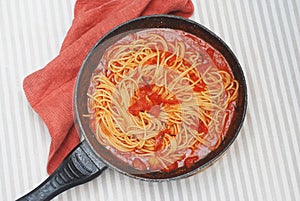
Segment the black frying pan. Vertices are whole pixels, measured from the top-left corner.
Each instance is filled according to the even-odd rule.
[[[108,167],[128,176],[138,179],[148,181],[166,181],[188,177],[210,166],[223,155],[236,138],[242,125],[246,111],[247,101],[246,82],[240,65],[233,53],[223,41],[213,33],[201,25],[188,19],[167,15],[155,15],[153,16],[140,17],[124,23],[112,30],[100,39],[92,49],[83,63],[77,79],[74,97],[74,105],[75,125],[77,125],[78,131],[82,136],[83,140],[65,159],[55,172],[48,177],[44,182],[31,192],[17,200],[49,200],[65,190],[93,179],[99,175]],[[219,147],[197,162],[189,168],[179,168],[175,171],[171,172],[155,172],[145,173],[129,167],[109,152],[106,148],[99,144],[89,126],[89,119],[82,115],[88,113],[87,106],[87,98],[86,94],[90,85],[90,79],[102,55],[107,48],[116,41],[124,36],[129,32],[139,29],[144,29],[147,28],[171,28],[185,31],[201,38],[207,42],[220,52],[225,57],[231,68],[235,78],[240,84],[236,113],[225,137]]]

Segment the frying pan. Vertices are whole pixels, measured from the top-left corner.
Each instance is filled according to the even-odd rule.
[[[89,53],[83,63],[78,75],[75,88],[74,99],[74,117],[78,132],[83,140],[64,160],[54,173],[49,176],[45,181],[32,191],[18,200],[49,200],[65,190],[93,179],[102,173],[106,168],[110,168],[130,177],[146,181],[168,181],[187,177],[207,168],[220,158],[233,142],[236,138],[242,125],[245,116],[247,104],[247,97],[246,84],[243,72],[239,63],[235,56],[228,46],[217,36],[206,28],[195,22],[184,18],[167,15],[153,15],[138,18],[125,22],[112,30],[102,37],[95,45]],[[125,164],[99,143],[89,126],[89,119],[83,116],[83,114],[88,114],[87,99],[87,92],[90,85],[90,81],[92,74],[105,50],[115,42],[129,33],[138,30],[147,28],[168,28],[182,30],[203,39],[220,52],[225,58],[229,64],[236,80],[239,82],[239,87],[236,111],[234,118],[231,123],[224,139],[218,148],[211,152],[204,158],[200,160],[188,168],[183,167],[171,172],[153,172],[145,173],[132,168]]]

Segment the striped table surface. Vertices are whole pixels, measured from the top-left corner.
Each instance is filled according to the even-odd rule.
[[[161,183],[149,183],[129,178],[109,169],[95,180],[67,191],[54,199],[66,201],[133,200],[182,200],[186,201],[207,200],[300,200],[300,102],[300,1],[296,0],[251,0],[214,0],[206,1],[194,0],[195,12],[191,18],[207,27],[221,37],[231,48],[239,60],[245,73],[248,89],[248,109],[243,127],[237,140],[221,160],[205,171],[185,179]],[[0,200],[6,201],[15,199],[27,192],[47,177],[46,168],[50,137],[47,129],[39,117],[28,104],[22,89],[22,82],[25,76],[44,66],[57,55],[65,35],[72,22],[74,1],[7,0],[0,0],[0,138]]]

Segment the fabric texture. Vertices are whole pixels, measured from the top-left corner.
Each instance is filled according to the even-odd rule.
[[[107,32],[116,26],[128,20],[141,16],[156,14],[170,14],[185,17],[189,17],[192,15],[194,8],[191,0],[175,0],[171,1],[153,0],[77,0],[74,9],[74,18],[71,26],[65,38],[58,56],[51,61],[43,68],[31,74],[24,79],[23,87],[27,98],[31,106],[40,116],[47,126],[52,139],[48,159],[47,170],[50,175],[76,145],[80,142],[79,136],[74,126],[73,111],[73,93],[77,74],[86,55],[96,42]]]

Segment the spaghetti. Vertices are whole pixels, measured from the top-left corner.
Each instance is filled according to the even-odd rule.
[[[92,77],[90,90],[88,92],[88,99],[90,126],[99,142],[106,147],[119,158],[131,166],[142,171],[172,171],[180,167],[190,168],[196,162],[203,158],[210,152],[218,147],[224,138],[233,116],[239,87],[224,57],[215,49],[203,40],[185,32],[177,30],[157,28],[158,29],[148,29],[132,33],[121,39],[107,49],[103,55]]]

